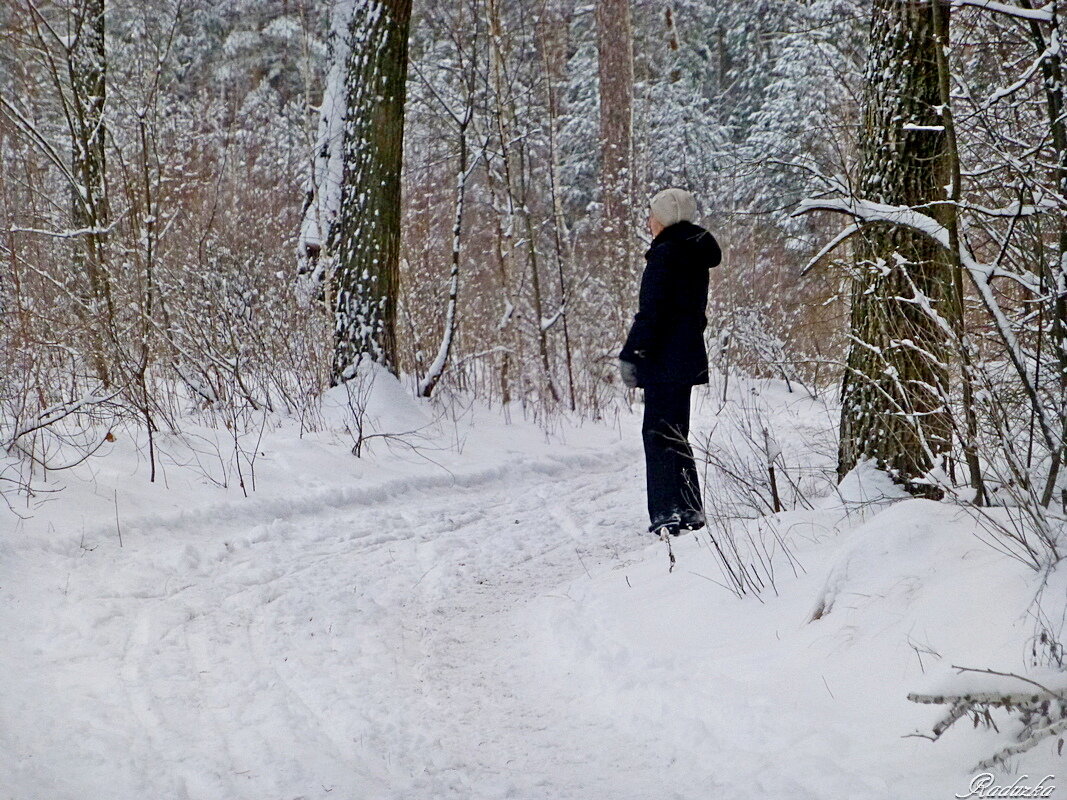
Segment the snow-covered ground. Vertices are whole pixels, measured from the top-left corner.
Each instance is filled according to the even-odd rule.
[[[1008,735],[960,724],[935,743],[905,735],[930,729],[944,709],[911,704],[906,693],[951,685],[954,665],[1026,671],[1036,574],[981,542],[973,517],[951,504],[899,498],[872,474],[856,474],[837,493],[818,475],[829,459],[808,450],[833,422],[822,404],[770,382],[734,382],[726,408],[701,394],[693,432],[725,448],[740,438],[736,422],[758,407],[787,463],[808,467],[809,483],[827,494],[780,514],[735,525],[758,541],[781,536],[797,566],[777,548],[774,585],[743,599],[726,590],[708,531],[676,540],[671,571],[666,546],[646,535],[638,407],[608,424],[557,424],[551,432],[485,408],[441,413],[384,382],[368,409],[377,429],[421,430],[414,450],[403,442],[375,439],[357,460],[343,427],[346,404],[329,401],[325,429],[302,435],[297,420],[271,420],[255,452],[255,492],[241,493],[223,432],[191,428],[199,438],[161,441],[171,463],[154,486],[132,433],[120,432],[109,450],[48,485],[61,488],[22,522],[5,515],[0,550],[0,798],[6,800],[317,798],[415,800],[442,798],[855,800],[948,798],[968,792],[974,764],[1008,742]],[[1014,760],[1000,783],[1062,771],[1052,744]]]

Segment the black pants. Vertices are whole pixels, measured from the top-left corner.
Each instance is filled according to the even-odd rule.
[[[650,521],[653,525],[663,522],[673,514],[701,510],[702,506],[697,473],[691,448],[688,442],[691,386],[686,384],[653,384],[644,388],[645,403],[642,432],[646,463],[647,498]]]

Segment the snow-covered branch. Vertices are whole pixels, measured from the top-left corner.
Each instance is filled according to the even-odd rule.
[[[1062,690],[1058,691],[1024,676],[995,670],[954,667],[962,673],[977,673],[998,678],[1010,678],[1029,684],[1034,688],[1023,691],[1002,689],[998,687],[935,693],[910,693],[907,698],[912,702],[921,704],[948,705],[950,710],[933,726],[932,734],[915,734],[936,741],[957,721],[965,717],[973,718],[975,725],[982,723],[989,727],[996,727],[990,709],[1001,709],[1021,719],[1024,724],[1015,737],[1016,743],[1005,747],[975,765],[974,770],[987,770],[1003,764],[1011,757],[1026,752],[1041,742],[1067,732],[1067,698]]]
[[[1053,4],[1049,3],[1039,9],[1026,8],[997,0],[952,0],[954,7],[973,7],[991,11],[1018,19],[1042,22],[1051,22],[1053,18]]]
[[[995,265],[979,262],[969,250],[961,236],[958,254],[959,263],[970,278],[994,324],[1011,361],[1024,386],[1034,408],[1038,424],[1046,444],[1052,452],[1058,452],[1061,443],[1055,427],[1038,395],[1038,382],[1036,373],[1018,338],[1014,328],[993,292],[992,280],[999,277],[1010,279],[1023,286],[1035,297],[1041,295],[1040,284],[1016,273],[1003,270]],[[951,250],[949,230],[931,217],[907,206],[897,206],[850,197],[827,199],[808,199],[801,202],[794,214],[801,214],[818,210],[835,211],[847,214],[864,223],[882,223],[904,226],[928,236],[947,250]]]
[[[794,214],[799,215],[813,211],[835,211],[847,214],[864,223],[880,222],[903,226],[925,234],[946,249],[950,249],[948,230],[935,219],[910,207],[889,205],[850,197],[827,199],[806,199],[799,204]],[[1023,288],[1037,295],[1041,290],[1038,282],[1020,274],[1002,269],[995,265],[979,262],[961,242],[960,259],[962,264],[975,280],[987,284],[994,279],[1001,278],[1019,283]],[[835,246],[857,231],[851,226],[834,239]]]
[[[20,438],[53,425],[72,415],[107,402],[113,399],[120,394],[121,389],[105,395],[89,394],[75,400],[56,404],[40,412],[34,420],[18,427],[3,445],[4,449],[12,447]]]

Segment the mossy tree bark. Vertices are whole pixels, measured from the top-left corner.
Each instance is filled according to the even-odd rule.
[[[953,313],[953,282],[950,262],[938,244],[919,233],[887,222],[866,225],[856,240],[851,313],[851,341],[843,384],[838,471],[842,477],[859,462],[870,458],[913,493],[935,496],[940,492],[925,478],[951,449],[952,421],[948,399],[950,349],[946,334],[932,314],[950,320]],[[914,207],[929,213],[945,201],[948,179],[945,132],[941,115],[936,50],[937,38],[929,3],[918,0],[874,0],[869,53],[865,79],[864,123],[859,194],[864,200]]]

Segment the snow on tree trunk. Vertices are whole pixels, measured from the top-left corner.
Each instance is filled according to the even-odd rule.
[[[95,372],[105,385],[110,384],[110,372],[105,352],[103,327],[113,319],[113,305],[104,252],[104,231],[109,222],[105,186],[105,142],[107,133],[104,116],[106,92],[105,0],[84,0],[71,20],[73,31],[68,61],[71,81],[71,117],[69,121],[71,134],[73,187],[71,202],[73,230],[85,232],[75,241],[72,252],[74,269],[79,276],[84,275],[88,283],[91,318],[86,320]]]
[[[1041,497],[1042,504],[1047,506],[1052,499],[1064,456],[1064,446],[1067,442],[1067,215],[1062,210],[1067,194],[1067,121],[1065,117],[1064,80],[1064,63],[1059,42],[1061,34],[1059,8],[1054,4],[1048,9],[1050,28],[1046,39],[1037,20],[1028,21],[1032,39],[1041,52],[1041,73],[1046,102],[1054,164],[1052,175],[1061,205],[1061,213],[1057,215],[1057,243],[1058,257],[1051,271],[1043,261],[1041,267],[1043,282],[1050,285],[1052,298],[1050,312],[1052,320],[1050,332],[1057,373],[1056,380],[1057,410],[1060,424],[1059,445],[1052,450],[1051,466]]]
[[[457,173],[452,234],[449,291],[442,339],[436,356],[419,386],[419,396],[430,398],[434,390],[443,375],[452,349],[457,323],[457,316],[461,246],[466,184],[470,174],[468,163],[467,127],[470,123],[472,113],[469,107],[460,125],[459,162]]]
[[[396,363],[395,315],[399,277],[400,201],[408,38],[412,0],[345,0],[334,7],[331,37],[331,64],[323,97],[318,142],[301,233],[301,271],[325,282],[325,296],[334,313],[335,327],[332,379],[335,384],[352,377],[361,358],[366,356],[394,371]]]
[[[936,495],[939,491],[924,478],[950,448],[952,428],[947,396],[949,349],[946,335],[929,309],[949,318],[952,304],[952,274],[944,252],[933,240],[901,225],[866,223],[856,241],[851,316],[851,342],[842,390],[839,463],[840,476],[868,457],[914,493]],[[944,125],[940,115],[936,33],[929,3],[912,0],[875,0],[865,81],[864,124],[861,148],[863,162],[859,193],[867,201],[914,207],[945,200],[948,180]]]

